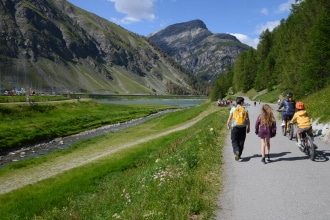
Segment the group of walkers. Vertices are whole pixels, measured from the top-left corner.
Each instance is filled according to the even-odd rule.
[[[227,127],[231,129],[231,140],[236,162],[240,160],[244,147],[244,143],[246,138],[246,134],[250,132],[251,126],[248,111],[244,106],[244,97],[236,97],[236,105],[231,108],[227,122]],[[261,108],[261,112],[258,116],[255,123],[255,134],[261,139],[261,161],[264,165],[266,162],[271,162],[270,155],[270,139],[276,136],[276,120],[273,113],[273,110],[270,105],[264,104]],[[307,131],[312,138],[313,136],[311,120],[306,110],[303,102],[295,102],[292,97],[292,93],[288,93],[285,100],[279,103],[278,112],[283,107],[284,109],[282,113],[282,122],[281,126],[285,126],[285,117],[289,117],[291,123],[297,123],[297,135],[298,145],[301,145],[301,132]]]

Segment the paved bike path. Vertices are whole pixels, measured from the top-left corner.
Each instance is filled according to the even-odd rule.
[[[241,161],[235,161],[231,145],[230,136],[227,137],[224,153],[224,180],[223,191],[218,200],[219,208],[216,214],[216,219],[234,220],[283,219],[297,220],[310,219],[330,219],[330,146],[316,137],[315,141],[318,146],[317,157],[313,163],[305,154],[301,152],[295,144],[295,140],[290,141],[289,139],[281,134],[280,120],[277,121],[277,136],[271,139],[271,146],[270,153],[272,162],[265,165],[261,163],[260,146],[260,140],[254,132],[254,125],[263,103],[258,103],[254,107],[252,102],[246,101],[252,104],[248,107],[251,123],[251,131],[247,136]],[[270,105],[276,110],[278,105]],[[274,110],[275,118],[278,113]]]

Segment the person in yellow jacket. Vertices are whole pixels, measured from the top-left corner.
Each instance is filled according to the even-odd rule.
[[[302,132],[307,131],[307,133],[312,139],[314,141],[313,135],[312,126],[311,120],[306,110],[303,102],[297,102],[295,108],[296,106],[296,110],[297,110],[294,115],[290,122],[290,123],[294,123],[297,122],[297,127],[298,127],[297,131],[297,135],[298,145],[301,145],[301,133],[304,133]]]

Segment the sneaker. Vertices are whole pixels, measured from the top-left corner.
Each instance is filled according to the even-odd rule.
[[[265,158],[262,158],[261,161],[262,163],[266,164]]]
[[[239,156],[239,152],[235,152],[235,160],[238,161],[240,157]]]

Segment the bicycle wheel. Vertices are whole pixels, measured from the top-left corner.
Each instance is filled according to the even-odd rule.
[[[283,136],[286,136],[287,130],[287,122],[285,119],[285,124],[286,125],[282,126],[282,132]]]
[[[292,140],[294,135],[294,126],[291,124],[289,124],[289,132],[288,136],[289,140]]]
[[[303,139],[301,145],[298,145],[298,140],[297,143],[299,150],[308,155],[309,155],[309,153],[308,149],[304,140]]]
[[[307,144],[309,158],[313,161],[315,160],[315,147],[311,137],[307,135],[306,136],[305,140],[306,146]]]
[[[297,129],[297,125],[295,124],[293,124],[292,126],[293,128],[293,133],[294,131],[293,135],[293,139],[294,137],[298,143]]]

